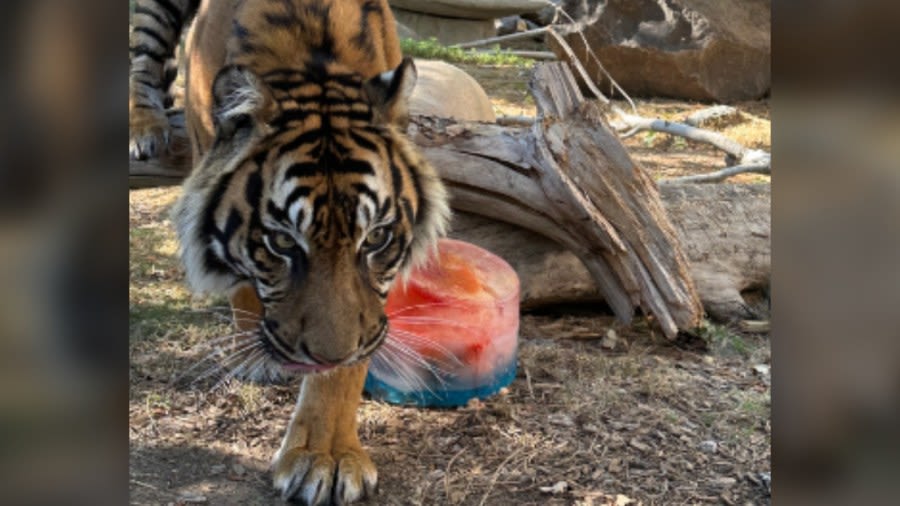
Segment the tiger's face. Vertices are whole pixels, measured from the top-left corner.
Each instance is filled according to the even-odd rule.
[[[336,67],[276,71],[260,76],[245,68],[225,67],[214,82],[216,141],[194,171],[174,212],[189,281],[197,290],[219,292],[251,285],[262,306],[256,318],[253,338],[267,353],[272,366],[296,372],[316,372],[359,361],[372,353],[388,334],[383,305],[394,279],[424,254],[444,230],[448,212],[445,192],[435,171],[418,156],[401,130],[405,119],[405,103],[415,81],[415,70],[410,59],[394,70],[367,81]]]

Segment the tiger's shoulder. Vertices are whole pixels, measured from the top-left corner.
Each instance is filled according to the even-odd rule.
[[[210,92],[213,77],[226,63],[244,66],[261,75],[279,68],[304,66],[314,61],[338,64],[367,79],[397,67],[402,59],[395,19],[386,0],[137,0],[133,12],[130,44],[131,62],[129,92],[131,158],[139,159],[157,157],[167,141],[169,128],[165,114],[167,90],[171,78],[167,71],[175,57],[182,33],[191,27],[187,40],[186,51],[189,84],[187,112],[205,132],[191,131],[193,148],[198,149],[198,138],[208,134],[212,126],[208,112],[212,106]]]
[[[306,66],[311,62],[336,62],[367,79],[397,67],[402,58],[394,17],[386,0],[295,0],[291,1],[263,0],[245,0],[235,9],[231,34],[227,44],[227,63],[246,65],[261,74],[277,68]]]
[[[333,76],[343,72],[368,79],[397,68],[403,60],[394,17],[386,0],[243,0],[235,2],[210,2],[200,8],[189,42],[187,69],[188,97],[186,110],[195,154],[204,152],[212,142],[214,126],[211,112],[214,107],[212,92],[213,77],[225,66],[240,66],[259,76],[274,75],[286,69],[321,69]]]

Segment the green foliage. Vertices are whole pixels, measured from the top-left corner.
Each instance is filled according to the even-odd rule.
[[[751,351],[750,347],[744,338],[725,326],[714,324],[708,321],[704,321],[697,330],[699,337],[703,339],[714,352],[726,355],[733,354],[745,357],[750,355]]]
[[[428,59],[437,59],[455,63],[468,63],[482,65],[511,66],[529,68],[534,64],[533,60],[520,57],[501,50],[497,45],[486,51],[482,51],[471,49],[467,50],[455,47],[444,46],[433,37],[427,40],[401,39],[401,47],[404,54],[410,56]]]

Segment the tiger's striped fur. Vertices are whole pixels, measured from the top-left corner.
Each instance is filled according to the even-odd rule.
[[[444,231],[449,213],[446,193],[438,177],[405,136],[406,104],[417,78],[412,60],[402,59],[392,16],[385,0],[233,0],[211,1],[139,0],[132,33],[132,156],[150,156],[166,139],[156,115],[162,111],[164,63],[172,55],[181,30],[195,11],[197,15],[188,37],[186,113],[195,166],[173,213],[188,281],[196,290],[229,294],[240,318],[238,327],[253,334],[245,354],[256,372],[292,370],[306,373],[298,405],[273,465],[276,485],[285,496],[310,504],[352,502],[372,492],[377,474],[357,439],[355,417],[369,356],[381,343],[387,331],[383,305],[393,280],[425,255]]]
[[[167,141],[168,121],[165,114],[166,96],[171,80],[171,68],[176,48],[180,40],[183,28],[189,25],[199,6],[201,0],[137,0],[132,16],[132,26],[129,51],[130,55],[129,98],[130,124],[130,154],[133,159],[144,159],[158,156]]]

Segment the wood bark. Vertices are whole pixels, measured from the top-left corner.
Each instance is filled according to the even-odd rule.
[[[520,129],[489,124],[460,124],[437,118],[418,118],[410,131],[412,138],[450,186],[454,208],[530,229],[564,246],[582,261],[604,298],[620,320],[629,323],[637,306],[656,317],[666,336],[674,336],[678,330],[692,329],[699,323],[702,311],[690,274],[687,260],[662,206],[655,183],[633,161],[604,120],[598,105],[584,100],[570,71],[562,64],[537,65],[531,85],[540,118],[532,127]]]
[[[666,185],[661,188],[662,202],[687,254],[692,278],[704,308],[711,318],[718,321],[730,321],[761,317],[753,306],[745,301],[742,293],[765,289],[769,286],[771,271],[770,246],[770,212],[771,190],[768,184],[748,185],[726,184],[706,186],[692,185]],[[454,217],[451,236],[483,247],[506,259],[518,273],[521,283],[521,302],[523,308],[528,309],[558,304],[603,302],[603,295],[579,258],[559,244],[529,230],[469,213],[457,212]]]
[[[563,63],[538,64],[530,85],[538,110],[538,120],[531,127],[519,128],[487,123],[461,122],[426,116],[414,117],[408,133],[431,164],[437,168],[450,190],[454,209],[515,225],[550,239],[578,257],[600,293],[619,319],[629,324],[637,307],[654,316],[666,336],[674,337],[679,330],[691,330],[700,324],[702,309],[686,256],[679,243],[677,232],[669,221],[654,182],[632,159],[604,120],[599,105],[584,99],[569,69]]]

